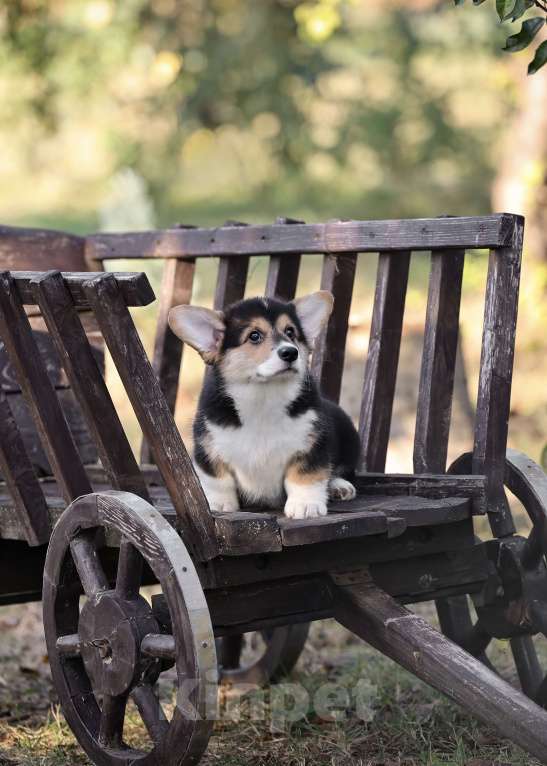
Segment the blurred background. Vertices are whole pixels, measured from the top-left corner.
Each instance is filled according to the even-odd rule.
[[[265,0],[257,4],[238,0],[70,0],[6,0],[0,10],[0,220],[7,224],[54,227],[80,233],[160,227],[176,223],[217,225],[228,218],[267,223],[280,214],[312,221],[337,217],[370,218],[482,214],[492,211],[520,212],[528,218],[511,433],[511,442],[539,458],[547,424],[545,332],[547,272],[547,71],[526,77],[527,52],[510,56],[501,51],[508,30],[499,26],[492,2],[456,8],[451,0],[311,0]],[[390,467],[408,470],[428,266],[426,256],[415,256],[411,277]],[[468,447],[478,361],[486,253],[471,254],[466,268],[461,353],[455,408],[456,452]],[[356,415],[367,343],[375,260],[369,257],[360,269],[352,314],[343,402]],[[188,353],[177,418],[186,435],[201,375],[200,363]],[[209,303],[214,285],[214,264],[205,264],[199,274],[193,301]],[[319,280],[320,261],[307,258],[300,284],[301,291],[314,288]],[[135,316],[148,346],[154,334],[154,307]],[[251,271],[250,293],[263,291],[264,264],[257,262]],[[139,437],[123,396],[120,400],[134,443]],[[161,278],[161,263],[145,264],[155,287]]]

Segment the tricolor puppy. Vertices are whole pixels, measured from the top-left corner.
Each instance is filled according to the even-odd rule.
[[[211,509],[219,511],[236,511],[241,505],[284,506],[285,515],[292,518],[310,518],[326,515],[328,498],[352,499],[356,491],[348,479],[355,470],[359,452],[359,437],[350,419],[339,406],[321,397],[309,370],[310,351],[332,312],[333,298],[329,292],[320,291],[287,303],[265,298],[244,299],[221,312],[186,305],[173,308],[169,316],[170,327],[178,337],[197,350],[212,370],[205,379],[194,424],[194,461]]]

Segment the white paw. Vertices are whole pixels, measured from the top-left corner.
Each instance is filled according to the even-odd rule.
[[[330,479],[328,488],[330,498],[334,500],[350,500],[356,497],[356,489],[348,480],[338,477]]]
[[[327,515],[327,504],[320,502],[313,502],[307,503],[300,500],[297,501],[288,499],[285,505],[284,512],[287,517],[295,519],[314,518],[321,517]]]
[[[233,512],[239,510],[239,503],[237,497],[229,496],[220,496],[208,497],[208,500],[211,511],[226,512]]]

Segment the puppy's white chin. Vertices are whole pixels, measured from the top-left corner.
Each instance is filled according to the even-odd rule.
[[[301,372],[295,368],[285,368],[274,372],[270,372],[266,374],[257,371],[255,378],[256,381],[265,383],[271,381],[292,381],[296,375],[297,375]]]

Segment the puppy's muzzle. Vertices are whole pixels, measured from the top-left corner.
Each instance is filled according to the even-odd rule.
[[[285,345],[278,348],[277,353],[281,360],[289,365],[293,363],[298,357],[298,350],[295,346],[289,345]]]

